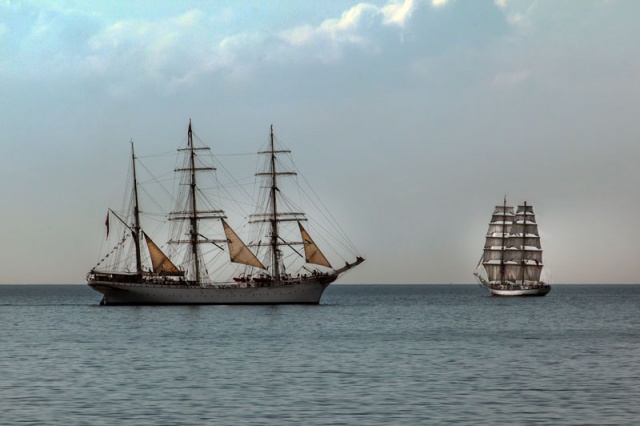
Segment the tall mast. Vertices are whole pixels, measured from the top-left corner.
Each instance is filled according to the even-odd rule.
[[[504,196],[502,216],[503,215],[501,234],[502,233],[501,239],[502,243],[500,263],[500,281],[501,285],[504,285],[505,279],[504,280],[505,270],[504,258],[505,250],[505,241],[506,219],[506,195]]]
[[[269,148],[263,151],[259,151],[258,154],[265,155],[269,155],[268,164],[265,164],[265,171],[256,173],[256,176],[265,176],[269,181],[265,182],[265,186],[269,191],[267,194],[266,211],[262,214],[255,214],[253,222],[270,222],[270,231],[268,246],[270,247],[272,264],[271,269],[272,278],[276,281],[280,279],[283,272],[281,264],[281,253],[278,247],[283,244],[279,235],[279,222],[284,221],[298,221],[303,214],[302,213],[286,212],[278,213],[278,207],[277,194],[279,191],[277,184],[277,175],[296,175],[296,172],[286,171],[278,171],[276,167],[276,154],[283,153],[290,153],[290,151],[285,149],[276,150],[275,141],[273,129],[273,125],[270,126],[270,141]]]
[[[176,239],[172,239],[169,243],[176,244],[188,244],[190,248],[190,254],[193,261],[193,265],[194,281],[201,283],[199,251],[198,246],[204,242],[215,242],[201,235],[198,228],[198,221],[205,219],[220,219],[224,218],[224,212],[221,210],[198,210],[197,199],[197,189],[196,176],[197,172],[206,171],[212,171],[216,168],[205,166],[197,166],[196,161],[197,151],[208,151],[211,149],[205,146],[199,147],[194,147],[191,121],[190,119],[188,130],[188,142],[187,147],[178,149],[179,152],[184,152],[186,156],[184,160],[184,167],[175,169],[176,172],[185,173],[184,180],[181,180],[181,185],[187,186],[188,190],[184,193],[185,199],[179,200],[184,210],[172,211],[168,220],[185,221],[189,222],[188,238],[183,239],[180,237]]]
[[[135,155],[133,142],[131,139],[131,152],[132,164],[133,184],[134,206],[134,219],[133,234],[135,247],[136,265],[136,271],[137,275],[142,275],[142,266],[140,244],[140,230],[139,205],[137,184]]]
[[[526,239],[527,217],[527,203],[525,200],[524,205],[523,218],[522,239],[521,262],[520,260],[521,272],[521,284],[524,285],[525,277],[525,261]]]
[[[197,213],[196,190],[196,178],[195,157],[195,153],[193,145],[191,121],[190,119],[188,130],[189,167],[190,173],[190,188],[191,204],[190,227],[191,225],[190,233],[191,247],[194,263],[195,278],[197,282],[200,276],[198,254],[198,220]]]
[[[280,278],[278,236],[277,198],[276,195],[277,190],[276,169],[276,153],[274,143],[273,125],[271,125],[270,132],[271,160],[270,172],[271,174],[271,199],[272,209],[271,232],[271,245],[273,265],[272,268],[274,280],[278,281]]]

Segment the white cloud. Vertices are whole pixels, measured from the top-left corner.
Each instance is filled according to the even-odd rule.
[[[366,3],[360,3],[344,12],[339,19],[328,19],[324,21],[318,26],[314,27],[307,25],[300,26],[281,32],[281,39],[294,46],[300,46],[325,41],[330,41],[335,43],[356,44],[362,43],[366,40],[358,34],[358,30],[363,21],[374,18],[381,13],[380,9],[373,5]]]
[[[402,27],[405,23],[410,17],[415,8],[415,0],[406,0],[401,3],[392,3],[385,6],[380,10],[384,16],[384,24],[394,24],[398,25]]]
[[[88,39],[89,53],[82,59],[89,73],[119,72],[118,69],[128,69],[127,75],[135,75],[154,81],[184,84],[197,75],[226,69],[233,73],[242,68],[243,75],[258,61],[286,61],[295,56],[297,60],[306,57],[313,61],[332,62],[339,60],[348,46],[357,46],[361,49],[376,50],[376,30],[385,27],[403,27],[416,7],[415,0],[393,1],[381,7],[368,3],[359,3],[347,9],[337,18],[326,19],[317,25],[301,25],[279,32],[275,37],[265,32],[240,32],[228,34],[216,34],[211,31],[212,16],[207,16],[197,8],[177,16],[154,21],[128,19],[112,23]]]
[[[32,66],[32,77],[36,77],[46,68],[48,78],[76,73],[91,79],[114,75],[125,85],[154,83],[174,85],[185,84],[201,74],[226,70],[233,74],[241,68],[245,76],[259,61],[288,62],[305,60],[329,63],[341,60],[349,48],[378,53],[385,37],[396,36],[388,30],[397,31],[398,39],[421,1],[442,4],[447,2],[428,0],[389,0],[381,5],[365,2],[358,3],[346,9],[338,17],[326,19],[315,25],[294,25],[275,34],[262,30],[252,32],[240,27],[235,30],[221,30],[214,24],[220,21],[220,16],[194,8],[178,15],[152,19],[144,18],[129,18],[112,21],[97,13],[85,13],[52,7],[36,9],[37,13],[25,14],[26,37],[17,44],[15,50],[21,52],[18,58],[9,57],[16,73],[21,69],[20,63],[34,63],[33,58],[38,58],[39,69]],[[226,22],[236,19],[228,7],[224,12]],[[11,29],[0,22],[0,37]]]
[[[180,26],[186,28],[193,27],[200,23],[203,16],[203,13],[199,10],[196,9],[189,11],[182,15],[176,18],[176,23]]]
[[[376,6],[366,3],[360,3],[346,11],[342,15],[340,19],[330,19],[323,22],[320,27],[324,31],[331,33],[336,33],[342,31],[349,31],[357,28],[363,18],[367,15],[375,15],[380,11]]]
[[[304,25],[282,32],[281,36],[284,40],[292,45],[297,46],[301,46],[308,43],[313,39],[317,32],[318,31],[309,25]]]
[[[62,7],[60,3],[27,8],[14,7],[9,10],[11,20],[0,23],[0,40],[10,39],[9,48],[0,53],[0,59],[9,66],[4,66],[3,72],[39,78],[46,71],[46,79],[68,77],[71,72],[94,80],[115,74],[124,85],[157,83],[184,84],[200,74],[227,70],[234,73],[238,68],[248,72],[258,61],[290,62],[304,60],[332,63],[342,59],[349,48],[378,53],[384,36],[389,37],[388,29],[402,32],[419,3],[433,0],[388,0],[380,5],[365,1],[347,6],[341,14],[311,25],[294,23],[287,29],[272,34],[267,31],[242,28],[240,18],[236,17],[231,6],[215,13],[206,9],[194,8],[178,15],[152,18],[139,18],[129,17],[113,20],[91,8],[84,11],[79,7]],[[221,21],[239,23],[231,31],[232,25],[215,25]],[[16,3],[1,6],[6,10]],[[19,20],[19,31],[14,31]]]
[[[135,20],[125,20],[114,23],[101,32],[90,39],[89,44],[94,49],[118,48],[127,45],[148,48],[152,50],[160,50],[175,46],[179,39],[183,38],[188,30],[196,30],[197,25],[202,25],[202,12],[194,9],[176,17],[154,22]]]
[[[343,12],[340,18],[327,19],[317,26],[305,25],[295,27],[281,32],[280,37],[285,43],[294,47],[313,46],[317,49],[314,57],[326,61],[334,61],[342,57],[342,50],[347,46],[358,46],[366,48],[376,49],[372,34],[371,29],[380,29],[387,26],[403,27],[410,18],[416,7],[416,0],[392,0],[384,6],[380,7],[370,3],[360,3]]]
[[[122,69],[129,75],[135,75],[137,79],[150,79],[162,83],[183,84],[199,73],[216,69],[227,64],[232,57],[230,53],[231,39],[214,40],[207,30],[208,24],[207,18],[200,10],[191,10],[178,16],[156,21],[130,20],[123,20],[112,24],[90,38],[88,44],[91,50],[85,61],[89,73],[117,72]]]

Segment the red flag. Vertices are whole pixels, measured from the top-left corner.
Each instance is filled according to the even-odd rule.
[[[109,213],[107,213],[107,216],[105,221],[106,231],[106,236],[108,239],[109,231]]]
[[[541,267],[541,266],[538,260],[536,259],[534,259],[536,264],[539,270]]]

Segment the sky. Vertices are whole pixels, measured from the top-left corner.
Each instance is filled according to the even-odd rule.
[[[527,201],[536,210],[544,253],[545,270],[551,283],[639,283],[637,265],[640,258],[640,166],[640,32],[637,24],[640,2],[633,0],[525,0],[235,1],[0,1],[0,194],[0,283],[81,283],[99,258],[107,207],[120,205],[128,167],[129,141],[134,139],[138,155],[175,150],[183,141],[190,118],[199,137],[223,155],[254,152],[262,145],[272,123],[279,138],[293,151],[296,164],[367,261],[338,282],[347,283],[471,283],[493,209],[506,195],[513,205]]]

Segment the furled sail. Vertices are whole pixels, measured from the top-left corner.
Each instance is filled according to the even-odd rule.
[[[263,269],[267,269],[266,268],[241,240],[238,236],[226,222],[225,220],[221,219],[225,234],[227,239],[227,243],[229,250],[231,262],[239,263]]]
[[[159,273],[180,274],[182,273],[161,250],[150,238],[145,232],[144,235],[147,244],[151,259],[154,274],[155,273]]]
[[[313,240],[307,232],[303,227],[299,221],[298,223],[299,227],[302,238],[304,245],[305,257],[307,262],[318,265],[325,266],[331,268],[332,266],[326,258],[319,249]]]

